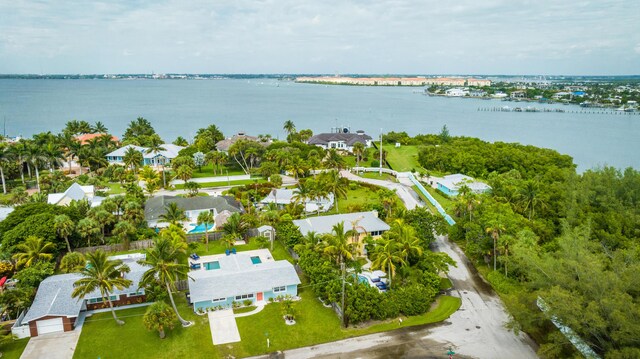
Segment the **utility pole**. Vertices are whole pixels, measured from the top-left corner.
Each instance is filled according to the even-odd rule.
[[[341,309],[342,325],[345,326],[345,283],[346,285],[345,276],[345,266],[344,262],[341,263],[342,277],[342,288]]]
[[[383,137],[382,127],[380,130],[380,157],[379,166],[380,164],[379,171],[379,176],[382,176],[382,135]]]

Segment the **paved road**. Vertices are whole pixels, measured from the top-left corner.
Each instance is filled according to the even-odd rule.
[[[77,324],[73,331],[58,333],[54,333],[37,336],[30,339],[21,356],[20,359],[40,359],[44,358],[51,359],[69,359],[73,358],[74,352],[78,342],[82,329],[85,317],[83,312],[78,319]]]
[[[421,202],[416,197],[411,188],[404,185],[400,183],[391,182],[383,180],[372,179],[360,177],[348,171],[344,170],[340,172],[341,176],[353,181],[372,184],[378,186],[387,188],[396,192],[396,193],[403,202],[407,209],[414,209],[415,207],[422,206]]]
[[[372,359],[393,357],[398,358],[442,358],[449,346],[457,353],[456,358],[537,358],[534,348],[536,344],[525,334],[517,335],[505,328],[508,316],[501,301],[488,284],[482,280],[461,250],[444,236],[439,236],[433,246],[434,251],[447,252],[456,262],[458,266],[450,269],[449,276],[454,286],[451,295],[462,298],[461,308],[447,320],[436,325],[400,329],[395,331],[370,335],[319,345],[286,351],[278,356],[286,358],[353,358]],[[380,180],[364,179],[343,171],[343,176],[351,179],[395,189],[404,185]],[[396,191],[405,204],[414,206],[421,205],[413,196],[405,194],[412,190],[404,186],[404,191]]]

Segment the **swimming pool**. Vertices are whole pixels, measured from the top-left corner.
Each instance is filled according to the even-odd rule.
[[[258,256],[253,256],[252,255],[251,260],[253,264],[258,264],[262,263],[260,257]]]
[[[220,264],[218,261],[214,261],[212,262],[207,262],[203,263],[204,268],[207,270],[211,270],[220,269]]]
[[[189,234],[200,233],[205,233],[205,226],[204,224],[196,225],[192,224],[190,225],[195,227],[188,232]],[[207,227],[207,231],[211,230],[214,226],[213,224],[209,224]]]
[[[368,278],[362,275],[358,275],[358,279],[360,283],[363,283],[367,285],[367,286],[371,286],[370,285]]]

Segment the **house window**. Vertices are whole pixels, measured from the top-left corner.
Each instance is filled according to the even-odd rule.
[[[103,298],[101,297],[97,298],[90,298],[88,301],[89,304],[101,303],[103,302]],[[113,295],[108,298],[112,301],[119,299],[117,295]]]
[[[222,302],[228,300],[225,298],[216,298],[212,299],[212,302],[216,303],[217,302]]]
[[[128,297],[143,296],[145,294],[144,289],[142,289],[136,292],[128,293],[127,295]]]
[[[282,286],[278,287],[275,287],[273,288],[273,292],[276,293],[285,292],[286,290],[286,286]]]
[[[250,299],[254,297],[254,293],[250,294],[239,295],[235,297],[235,300],[237,300]]]

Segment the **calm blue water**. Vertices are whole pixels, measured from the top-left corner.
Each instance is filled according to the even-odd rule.
[[[178,136],[190,139],[199,128],[215,122],[227,136],[242,130],[255,135],[269,133],[278,138],[285,138],[282,125],[285,120],[293,120],[298,129],[310,128],[315,132],[328,132],[335,124],[350,126],[353,130],[362,129],[376,138],[380,131],[405,131],[412,135],[420,133],[438,133],[446,123],[452,135],[472,136],[491,141],[517,142],[551,148],[573,156],[580,170],[606,164],[621,168],[630,167],[640,168],[640,116],[601,114],[488,112],[477,112],[478,107],[523,106],[528,105],[483,100],[429,97],[414,93],[412,88],[330,86],[292,83],[271,80],[0,80],[0,117],[6,118],[8,135],[30,135],[43,131],[60,131],[68,120],[102,121],[116,135],[121,136],[129,122],[139,116],[149,119],[162,137],[170,142]],[[547,107],[579,110],[573,106],[547,105]]]
[[[204,224],[201,224],[194,226],[194,228],[187,233],[193,234],[200,233],[205,233],[205,226]],[[212,229],[214,225],[211,224],[206,227],[206,231],[208,231]]]

